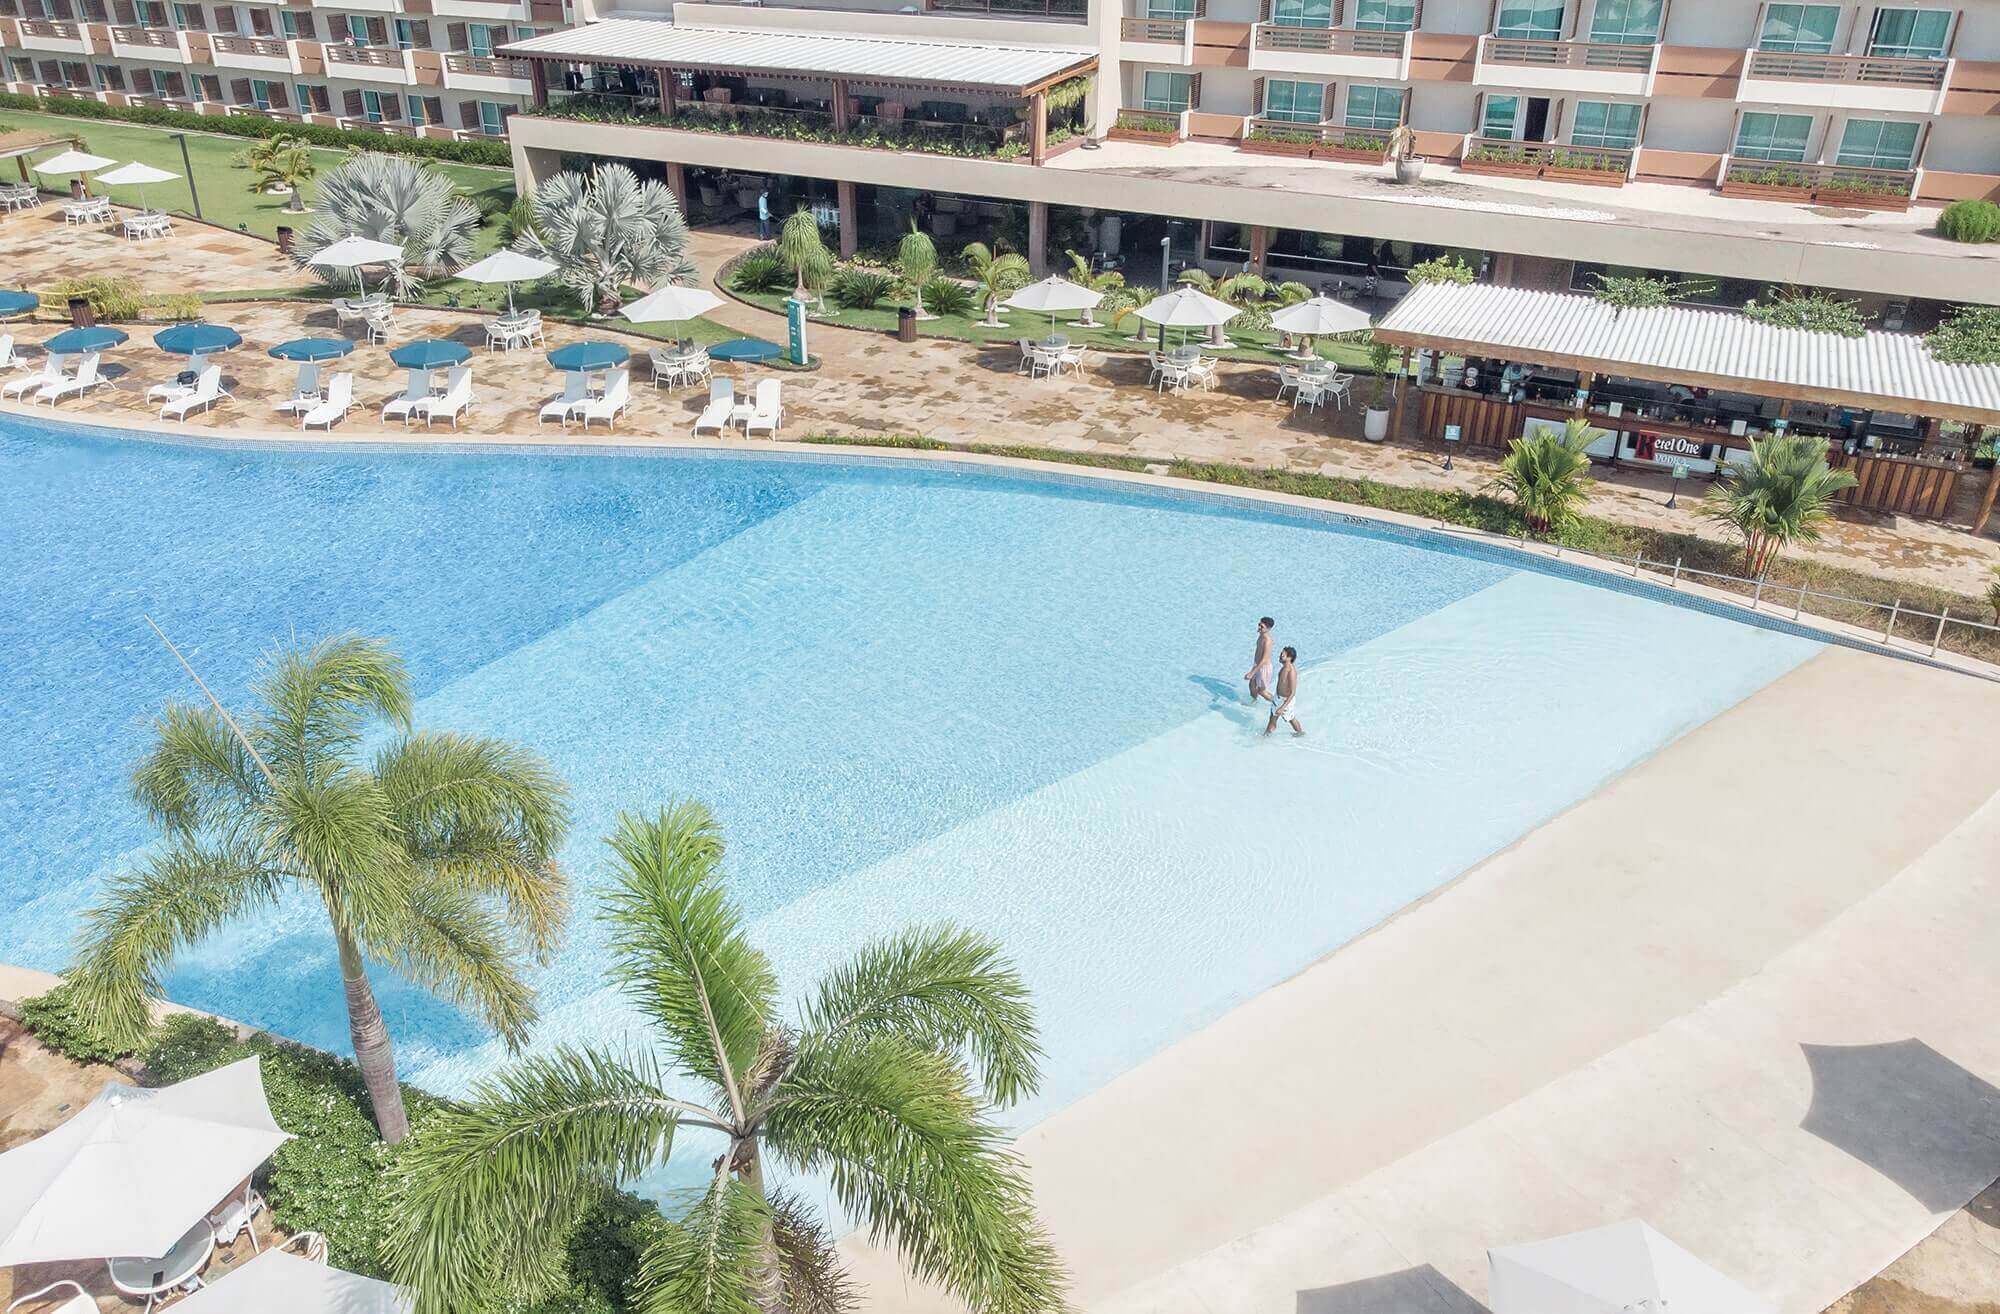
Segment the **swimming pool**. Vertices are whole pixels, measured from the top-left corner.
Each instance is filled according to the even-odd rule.
[[[1815,641],[1516,566],[1504,556],[1215,499],[906,463],[502,451],[254,450],[112,438],[0,416],[0,564],[15,594],[0,616],[0,829],[13,843],[0,877],[0,959],[59,969],[79,911],[150,833],[125,792],[148,715],[191,690],[139,617],[153,614],[226,698],[241,696],[259,653],[284,636],[350,629],[392,637],[412,666],[422,726],[509,735],[547,755],[575,789],[575,829],[565,855],[587,915],[614,813],[688,795],[708,801],[728,830],[732,886],[792,989],[867,936],[915,920],[952,919],[998,935],[1035,989],[1049,1062],[1043,1093],[1011,1118],[1030,1124],[1409,904],[1818,651]],[[336,971],[315,905],[234,928],[183,957],[169,984],[173,997],[339,1051],[347,1046]],[[383,976],[377,981],[408,1078],[456,1091],[500,1057],[460,1016]],[[628,1019],[599,979],[602,933],[585,914],[541,984],[544,1039],[618,1033]],[[1305,739],[1265,738],[1239,693],[1257,615],[1303,654]]]

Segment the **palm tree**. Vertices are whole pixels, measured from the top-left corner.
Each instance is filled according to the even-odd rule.
[[[985,310],[982,326],[992,328],[1005,327],[999,316],[999,303],[1031,280],[1032,274],[1028,260],[1016,253],[997,254],[983,242],[973,242],[962,249],[961,256]]]
[[[1158,292],[1149,286],[1133,284],[1107,295],[1106,302],[1101,304],[1101,308],[1108,307],[1105,311],[1107,323],[1115,330],[1128,316],[1135,319],[1135,332],[1130,336],[1132,341],[1143,342],[1147,335],[1146,321],[1136,318],[1136,311],[1156,298]]]
[[[532,194],[516,197],[499,218],[497,226],[499,245],[506,248],[525,248],[534,229],[534,203]]]
[[[1852,471],[1831,469],[1825,460],[1829,445],[1825,438],[1778,433],[1751,442],[1749,460],[1729,463],[1720,481],[1699,509],[1705,517],[1733,526],[1743,538],[1749,571],[1754,576],[1762,576],[1782,550],[1793,543],[1817,541],[1835,495],[1859,482]]]
[[[236,162],[250,170],[253,176],[248,190],[260,194],[283,188],[290,193],[285,209],[295,214],[305,210],[301,188],[316,176],[318,171],[312,148],[303,140],[294,136],[282,135],[261,140],[240,153]]]
[[[424,274],[449,274],[472,260],[481,219],[477,206],[459,192],[449,176],[429,165],[406,157],[357,152],[320,177],[318,215],[290,251],[294,265],[330,279],[339,275],[309,264],[313,256],[342,237],[359,236],[404,247],[404,262],[392,267],[391,282],[396,296],[407,300],[421,290]]]
[[[540,185],[533,194],[533,217],[525,236],[525,248],[558,265],[557,280],[575,293],[587,314],[615,313],[629,286],[687,285],[700,276],[688,253],[688,232],[681,209],[671,190],[662,181],[642,181],[629,166],[614,164],[596,167],[589,175],[566,171]]]
[[[384,1140],[400,1141],[408,1127],[386,1027],[368,979],[370,958],[481,1017],[511,1045],[523,1039],[537,1012],[519,969],[526,953],[546,958],[557,944],[566,913],[567,881],[552,857],[567,829],[566,789],[536,755],[505,742],[441,732],[411,732],[411,686],[401,659],[382,641],[349,635],[278,650],[254,685],[258,706],[238,717],[209,696],[210,706],[170,703],[154,723],[152,747],[135,771],[134,795],[166,833],[166,843],[135,872],[118,877],[85,919],[76,962],[68,977],[81,1008],[113,1039],[130,1044],[146,1029],[149,999],[177,951],[235,919],[305,896],[324,904],[338,952],[353,1047]],[[361,739],[374,718],[388,722],[398,734],[364,761]]]
[[[794,274],[796,291],[818,298],[832,280],[836,265],[835,259],[823,240],[817,217],[808,209],[800,208],[784,221],[776,247],[780,258]]]
[[[1176,281],[1182,285],[1196,288],[1206,294],[1237,308],[1240,313],[1232,322],[1234,326],[1245,329],[1257,329],[1269,326],[1269,311],[1264,304],[1274,288],[1263,276],[1247,270],[1219,278],[1200,268],[1191,268],[1182,272]],[[1210,342],[1220,346],[1224,340],[1223,325],[1211,326]]]
[[[440,1114],[413,1146],[389,1259],[396,1278],[415,1289],[419,1314],[479,1307],[497,1290],[533,1289],[569,1225],[602,1189],[657,1168],[670,1157],[676,1130],[695,1127],[727,1139],[699,1199],[643,1256],[633,1307],[682,1314],[835,1314],[847,1304],[844,1280],[821,1224],[766,1178],[770,1164],[826,1178],[847,1212],[896,1249],[917,1277],[948,1289],[976,1314],[1052,1314],[1063,1307],[1065,1277],[1036,1217],[1022,1167],[989,1112],[1036,1089],[1039,1057],[1031,1006],[1020,978],[984,937],[946,927],[900,931],[866,947],[816,985],[793,1022],[780,1018],[778,980],[722,889],[723,837],[704,806],[681,802],[650,817],[624,815],[609,842],[616,862],[603,916],[611,931],[611,975],[652,1026],[651,1042],[617,1050],[567,1046],[521,1062],[482,1085],[468,1105]]]
[[[1561,434],[1546,429],[1512,441],[1492,485],[1510,494],[1530,528],[1540,534],[1564,528],[1573,518],[1586,497],[1589,486],[1587,446],[1599,435],[1582,416],[1568,419]]]
[[[1125,287],[1124,275],[1117,270],[1093,271],[1089,257],[1070,249],[1067,253],[1070,261],[1070,281],[1103,294],[1105,298],[1096,308],[1086,308],[1078,322],[1081,327],[1096,327],[1095,312],[1102,309],[1109,316],[1108,307],[1113,299],[1113,294],[1122,292]]]
[[[897,267],[919,318],[932,318],[923,310],[921,293],[935,274],[937,266],[937,252],[931,238],[918,229],[913,220],[910,231],[900,240],[897,256]]]

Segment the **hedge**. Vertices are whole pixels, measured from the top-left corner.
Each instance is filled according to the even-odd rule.
[[[343,150],[357,149],[477,165],[511,167],[511,152],[505,143],[406,137],[375,131],[281,122],[250,115],[211,115],[151,107],[119,107],[77,97],[0,93],[0,108],[31,111],[85,119],[108,120],[246,138],[296,137],[317,146]]]

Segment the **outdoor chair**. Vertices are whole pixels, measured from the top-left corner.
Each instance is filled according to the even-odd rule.
[[[440,395],[421,399],[413,410],[425,419],[427,430],[437,416],[444,415],[450,419],[453,429],[457,430],[460,416],[469,411],[473,404],[473,382],[471,366],[459,366],[449,370],[445,391]]]
[[[744,424],[745,435],[762,430],[775,440],[783,415],[781,381],[774,379],[766,379],[758,382],[754,395],[754,411]]]
[[[1064,348],[1058,355],[1056,363],[1058,372],[1066,371],[1081,376],[1085,354],[1085,348],[1078,345]]]
[[[328,385],[325,400],[303,413],[301,421],[302,430],[319,424],[330,431],[333,424],[343,418],[352,405],[353,374],[342,372],[333,376]]]
[[[48,401],[52,407],[59,401],[70,396],[80,396],[103,381],[99,375],[99,353],[89,352],[82,357],[75,375],[61,377],[55,381],[43,385],[34,395],[33,402]]]
[[[704,429],[713,429],[719,436],[727,429],[734,404],[733,383],[727,378],[711,379],[708,403],[694,422],[693,435],[698,437]]]
[[[1295,411],[1302,405],[1316,411],[1323,401],[1328,390],[1328,381],[1323,378],[1306,377],[1302,379],[1294,397],[1293,410]]]
[[[211,364],[204,367],[199,373],[195,383],[184,392],[165,399],[160,410],[161,418],[166,418],[170,410],[177,419],[184,421],[190,411],[198,407],[206,411],[223,395],[220,366]]]
[[[28,396],[30,392],[60,381],[63,377],[61,354],[51,353],[45,357],[40,366],[30,372],[19,375],[0,385],[0,396]]]
[[[629,406],[629,369],[619,368],[612,373],[602,396],[586,400],[581,409],[581,417],[586,431],[593,419],[603,419],[609,428],[615,427],[615,418]]]
[[[233,1197],[207,1218],[218,1246],[232,1246],[241,1236],[248,1235],[254,1253],[261,1249],[256,1237],[253,1222],[256,1215],[263,1211],[265,1203],[260,1193],[251,1188],[242,1195]]]
[[[1017,341],[1020,358],[1016,373],[1033,373],[1036,354],[1036,346],[1031,340],[1023,338]]]
[[[321,365],[311,362],[305,362],[300,365],[298,378],[293,397],[276,403],[275,409],[282,413],[302,413],[319,404],[322,400]]]
[[[328,1263],[328,1244],[324,1235],[315,1231],[305,1231],[288,1236],[276,1249],[295,1252],[312,1262],[324,1265]]]
[[[559,420],[565,428],[570,418],[589,398],[587,375],[579,371],[566,372],[563,391],[558,397],[544,404],[539,411],[538,426],[551,418]]]
[[[387,341],[393,329],[393,316],[391,311],[386,305],[372,309],[368,312],[365,319],[367,338],[372,343]]]
[[[1288,391],[1296,391],[1300,385],[1301,371],[1295,367],[1287,366],[1280,366],[1277,371],[1279,383],[1277,399],[1282,401]]]
[[[1351,402],[1351,386],[1354,379],[1354,375],[1335,373],[1326,379],[1324,386],[1325,393],[1333,398],[1338,407],[1343,408]]]
[[[411,369],[406,372],[406,386],[404,392],[384,405],[380,418],[385,422],[391,418],[401,418],[407,428],[416,411],[418,404],[428,400],[431,396],[428,370]]]

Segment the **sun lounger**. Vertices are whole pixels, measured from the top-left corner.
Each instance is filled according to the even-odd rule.
[[[613,427],[616,417],[626,409],[629,403],[629,371],[623,367],[612,372],[602,397],[587,400],[581,408],[581,416],[586,430],[593,419],[603,419],[609,427]]]
[[[311,362],[300,364],[299,374],[293,398],[277,403],[275,409],[282,413],[304,413],[322,402],[321,365]]]
[[[11,367],[21,363],[21,358],[17,356],[14,350],[14,337],[10,334],[0,335],[0,367]]]
[[[708,404],[694,422],[693,435],[698,437],[704,429],[712,429],[719,435],[723,433],[729,424],[734,402],[732,381],[726,378],[711,380]]]
[[[754,409],[744,426],[746,435],[762,430],[775,439],[783,414],[780,380],[766,379],[758,382],[754,395]]]
[[[333,424],[342,418],[351,407],[353,377],[351,373],[343,372],[334,375],[328,385],[325,400],[304,413],[302,417],[302,429],[318,425],[330,430]]]
[[[578,411],[588,399],[588,377],[580,371],[572,371],[565,374],[564,390],[559,397],[543,405],[540,411],[538,425],[552,418],[559,420],[565,427],[574,413]]]
[[[419,404],[430,398],[429,370],[411,369],[406,372],[406,388],[402,395],[387,402],[383,408],[381,418],[385,422],[390,418],[401,418],[407,427]]]
[[[188,413],[198,407],[206,411],[223,395],[221,384],[221,369],[219,365],[210,364],[202,368],[194,385],[184,394],[163,401],[160,413],[163,419],[172,411],[174,417],[184,421]]]
[[[35,393],[33,400],[37,403],[46,400],[53,406],[66,397],[83,395],[91,388],[102,382],[98,371],[100,356],[95,351],[82,355],[76,374],[65,376],[57,381],[45,384]]]
[[[440,414],[449,418],[455,431],[458,426],[459,418],[472,407],[473,398],[471,366],[459,366],[449,370],[445,392],[441,396],[426,398],[417,404],[415,411],[423,416],[428,429]]]
[[[0,386],[0,396],[26,396],[46,385],[60,381],[63,376],[62,363],[64,358],[58,354],[50,353],[38,368],[10,379]]]

